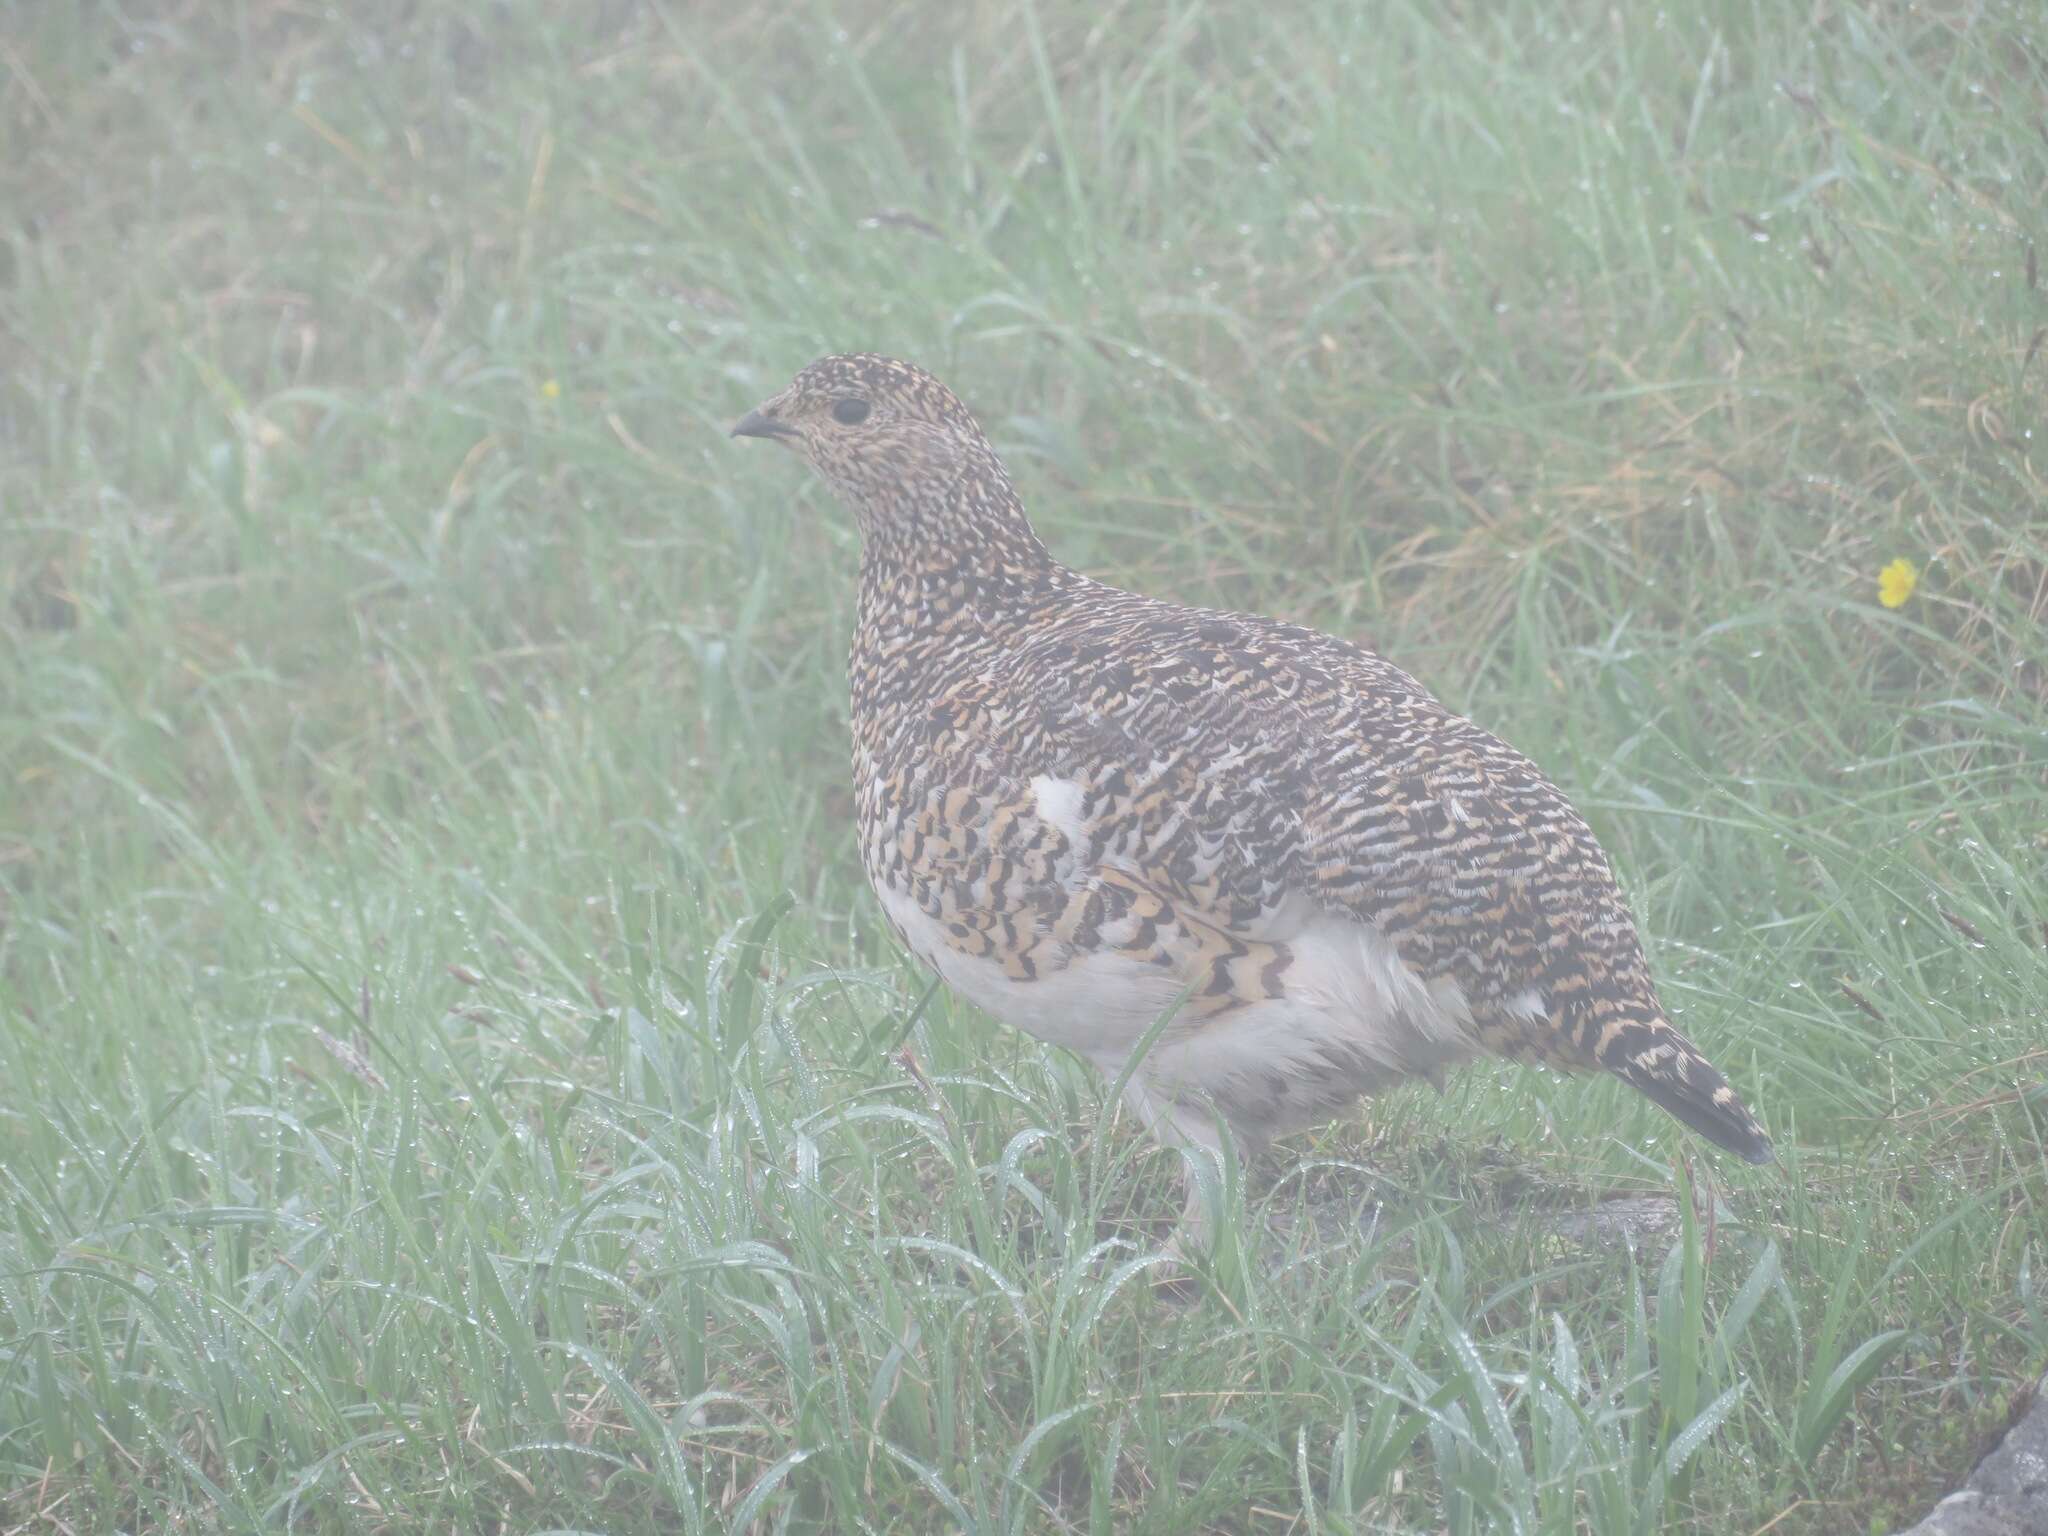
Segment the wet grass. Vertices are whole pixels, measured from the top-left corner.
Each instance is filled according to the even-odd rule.
[[[1959,1475],[2048,1356],[2048,668],[2041,189],[2048,181],[2048,68],[2029,4],[1675,8],[1660,17],[1580,4],[1020,7],[288,4],[19,7],[0,54],[0,1530],[1867,1531],[1909,1521]],[[1376,644],[1542,761],[1594,821],[1634,897],[1668,1001],[1773,1127],[1783,1162],[1756,1172],[1698,1147],[1619,1086],[1492,1068],[1399,1095],[1222,1183],[1228,1241],[1187,1306],[1152,1293],[1176,1175],[1074,1065],[935,995],[883,936],[852,857],[840,663],[852,606],[852,529],[798,466],[727,445],[721,427],[815,354],[857,346],[926,360],[988,421],[1057,551],[1129,585],[1321,623]],[[1542,1213],[1620,1193],[1678,1198],[1676,1236],[1638,1249],[1560,1241]],[[1371,1190],[1379,1219],[1326,1243],[1331,1205]],[[1877,570],[1904,557],[1923,573],[1903,607],[1878,604]]]

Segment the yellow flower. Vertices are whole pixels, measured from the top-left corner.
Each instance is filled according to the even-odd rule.
[[[540,392],[543,397],[549,400],[558,399],[561,393],[561,387],[557,379],[549,378],[540,385]]]
[[[1919,569],[1910,561],[1904,558],[1896,558],[1881,569],[1878,575],[1879,601],[1888,609],[1899,609],[1911,598],[1917,587],[1920,574]]]

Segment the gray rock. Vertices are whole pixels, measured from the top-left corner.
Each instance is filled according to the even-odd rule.
[[[2048,1377],[2037,1388],[2029,1410],[1979,1464],[1959,1491],[1947,1496],[1927,1517],[1899,1536],[2048,1536]]]
[[[1678,1234],[1681,1220],[1677,1202],[1669,1197],[1650,1195],[1605,1200],[1586,1208],[1534,1214],[1519,1219],[1538,1226],[1568,1243],[1593,1247],[1619,1247],[1658,1250]]]
[[[1549,1236],[1574,1248],[1629,1248],[1657,1256],[1680,1232],[1680,1218],[1676,1200],[1660,1194],[1614,1198],[1589,1205],[1525,1207],[1500,1211],[1470,1210],[1453,1213],[1452,1224],[1465,1230],[1508,1229]],[[1296,1253],[1355,1244],[1361,1233],[1371,1235],[1400,1221],[1400,1207],[1391,1201],[1383,1205],[1369,1196],[1309,1203],[1304,1224],[1288,1209],[1271,1214],[1268,1221],[1268,1236]],[[1732,1212],[1720,1207],[1715,1214],[1725,1231],[1740,1226]]]
[[[1967,1489],[1948,1496],[1924,1519],[1913,1526],[1903,1536],[2019,1536],[2043,1528],[2016,1523],[2001,1507],[2006,1501],[1993,1499]]]

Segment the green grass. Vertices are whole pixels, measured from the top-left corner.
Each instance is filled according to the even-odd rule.
[[[900,13],[875,4],[80,2],[9,11],[0,82],[0,1530],[365,1531],[1870,1532],[1911,1520],[1960,1475],[2048,1354],[2048,288],[2048,78],[2034,2],[1790,5],[997,3]],[[1617,1085],[1483,1066],[1228,1173],[1224,1243],[1187,1306],[1151,1289],[1177,1175],[1079,1067],[936,995],[881,931],[850,841],[842,671],[856,553],[850,522],[794,463],[725,442],[721,427],[818,353],[864,346],[926,361],[982,413],[1059,553],[1127,585],[1311,621],[1372,642],[1543,762],[1594,822],[1629,887],[1672,1009],[1773,1127],[1782,1165],[1757,1172],[1704,1149]],[[1539,1217],[1618,1192],[1697,1196],[1669,1254],[1561,1243]],[[1379,1225],[1320,1248],[1287,1236],[1372,1190]],[[1925,570],[1905,607],[1880,608],[1875,573],[1901,555]]]

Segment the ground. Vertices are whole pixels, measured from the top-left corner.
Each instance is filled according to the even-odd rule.
[[[2048,490],[2046,486],[2048,69],[2035,1],[1638,7],[1568,3],[760,5],[83,0],[9,11],[0,64],[0,1531],[538,1530],[1859,1532],[1910,1524],[1962,1475],[2048,1356]],[[927,363],[981,412],[1055,550],[1081,568],[1164,595],[1307,620],[1376,645],[1543,763],[1609,846],[1674,1013],[1773,1128],[1782,1162],[1755,1171],[1705,1147],[1618,1086],[1499,1066],[1393,1095],[1225,1180],[1225,1242],[1188,1301],[1151,1286],[1177,1174],[1075,1065],[926,990],[861,887],[850,831],[842,673],[856,554],[851,523],[795,462],[728,444],[723,428],[818,353],[858,347]],[[1665,1238],[1585,1243],[1552,1219],[1619,1196],[1678,1201]],[[1327,1219],[1372,1193],[1376,1222]]]

